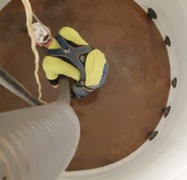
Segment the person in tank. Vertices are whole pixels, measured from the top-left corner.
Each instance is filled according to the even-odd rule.
[[[59,86],[59,77],[64,76],[73,79],[75,83],[73,84],[72,89],[72,98],[79,98],[86,97],[89,93],[102,86],[106,79],[108,70],[108,66],[105,54],[98,49],[91,46],[82,38],[76,30],[70,27],[62,27],[59,32],[55,37],[51,35],[50,29],[44,25],[40,22],[36,22],[32,24],[35,37],[36,37],[36,43],[38,46],[47,48],[47,54],[43,60],[42,65],[45,72],[47,78],[53,87],[56,88]]]

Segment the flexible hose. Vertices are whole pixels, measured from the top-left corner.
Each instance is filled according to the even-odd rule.
[[[29,35],[31,39],[31,48],[34,54],[35,58],[35,68],[34,72],[35,78],[38,86],[38,90],[39,96],[38,94],[38,99],[44,103],[47,103],[45,102],[41,99],[42,97],[42,89],[40,81],[38,74],[39,70],[39,54],[36,48],[36,42],[32,26],[32,22],[33,20],[31,4],[30,4],[29,0],[21,0],[24,6],[26,15],[26,23]]]

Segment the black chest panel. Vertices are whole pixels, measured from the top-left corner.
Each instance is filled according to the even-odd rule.
[[[61,36],[62,35],[57,35],[55,38],[61,47],[62,48],[56,49],[49,49],[48,51],[48,55],[55,57],[57,57],[70,64],[77,68],[80,72],[80,80],[81,84],[85,82],[86,78],[85,71],[85,67],[86,57],[89,52],[93,50],[92,46],[86,45],[81,46],[74,43],[70,41],[68,41]]]

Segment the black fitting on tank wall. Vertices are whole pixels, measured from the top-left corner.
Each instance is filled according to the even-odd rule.
[[[165,107],[163,110],[163,113],[164,117],[167,117],[170,112],[171,108],[171,106],[167,106],[169,107]]]
[[[176,77],[174,78],[173,79],[171,83],[173,88],[175,88],[177,85],[177,78]]]
[[[159,131],[152,131],[152,132],[148,134],[148,139],[151,141],[157,136],[158,132]]]
[[[171,46],[171,41],[169,37],[167,35],[165,38],[165,41],[164,41],[166,45]]]
[[[148,10],[147,14],[150,19],[157,19],[157,15],[155,11],[151,8],[148,8]]]

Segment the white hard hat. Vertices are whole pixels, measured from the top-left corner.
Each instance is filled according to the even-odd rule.
[[[38,44],[42,44],[47,42],[51,37],[51,34],[50,29],[39,22],[36,22],[32,24],[33,29],[35,37],[36,37],[36,41]]]

